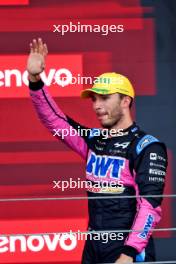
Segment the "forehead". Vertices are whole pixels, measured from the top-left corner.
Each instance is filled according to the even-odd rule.
[[[119,96],[119,94],[118,93],[110,94],[99,94],[92,92],[90,95],[91,98],[94,99],[102,99],[106,97],[111,98],[118,98]]]

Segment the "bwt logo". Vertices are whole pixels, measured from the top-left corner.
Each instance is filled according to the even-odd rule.
[[[47,74],[44,72],[41,73],[41,77],[44,82],[47,86],[49,86],[53,84],[56,84],[63,87],[68,85],[72,83],[74,84],[72,81],[73,77],[71,71],[65,68],[56,69],[52,68],[51,68]],[[28,73],[27,71],[21,72],[21,71],[17,69],[13,69],[9,70],[10,69],[6,69],[2,71],[0,71],[0,87],[13,87],[13,80],[15,80],[16,87],[22,87],[24,83],[27,87],[29,83],[28,78]]]
[[[87,162],[87,166],[86,170],[88,174],[93,174],[96,176],[100,177],[104,177],[108,176],[108,172],[109,172],[111,177],[117,179],[117,178],[119,179],[120,177],[121,169],[124,168],[125,160],[109,156],[100,156],[95,154],[92,151]]]
[[[139,237],[143,239],[147,239],[147,238],[149,232],[152,227],[152,225],[154,221],[154,217],[152,215],[148,215],[148,217],[144,226],[144,231],[138,235]]]
[[[22,235],[18,236],[8,236],[10,237],[4,236],[0,237],[0,253],[11,252],[18,252],[16,251],[25,252],[30,251],[35,252],[39,252],[46,248],[50,251],[54,251],[57,249],[58,245],[62,250],[69,251],[74,250],[77,245],[77,239],[75,235],[70,233],[68,234],[54,234],[53,236],[45,235],[32,235],[27,237]],[[69,240],[69,245],[68,242],[68,238]]]

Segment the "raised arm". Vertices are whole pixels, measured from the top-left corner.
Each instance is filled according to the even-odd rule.
[[[48,53],[47,45],[43,43],[42,39],[34,40],[30,44],[30,54],[28,58],[27,65],[27,70],[29,74],[29,83],[30,93],[32,100],[34,106],[39,117],[41,121],[49,130],[52,134],[61,139],[73,150],[80,154],[86,160],[88,148],[86,141],[86,137],[81,137],[76,129],[78,127],[77,123],[72,120],[65,115],[57,105],[50,95],[47,88],[44,84],[40,77],[40,73],[45,69],[45,59]],[[79,129],[86,128],[80,125],[79,125]],[[75,132],[71,134],[70,131]]]

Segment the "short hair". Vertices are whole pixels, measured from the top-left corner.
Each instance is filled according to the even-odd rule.
[[[133,98],[129,96],[131,100],[130,105],[129,103],[129,107],[131,110],[133,103]],[[120,94],[119,92],[119,96],[121,100],[128,95]]]

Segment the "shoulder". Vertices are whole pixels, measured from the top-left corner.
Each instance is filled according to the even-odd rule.
[[[136,138],[135,143],[133,147],[133,152],[134,152],[136,156],[141,156],[143,153],[148,152],[158,152],[165,153],[167,156],[167,152],[166,145],[156,137],[150,134],[144,133],[146,132],[141,132]]]
[[[166,145],[157,138],[154,135],[144,133],[142,134],[136,138],[135,143],[133,146],[132,153],[132,161],[131,161],[136,171],[142,166],[143,170],[145,167],[145,169],[149,168],[150,165],[153,166],[155,165],[157,168],[167,168],[168,161],[167,150]]]

